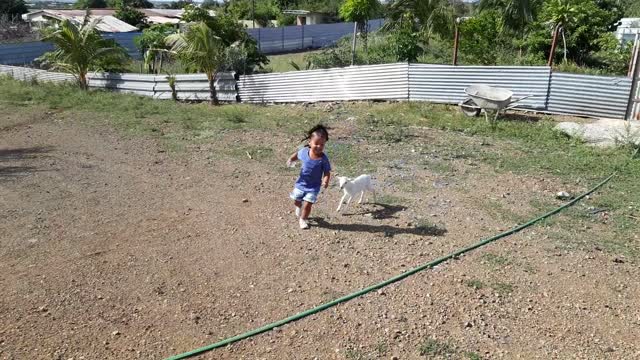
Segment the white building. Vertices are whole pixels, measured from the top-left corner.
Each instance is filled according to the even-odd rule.
[[[622,18],[619,23],[618,27],[615,33],[616,37],[621,43],[630,41],[631,42],[635,41],[636,34],[640,34],[640,18]]]
[[[302,25],[306,25],[321,24],[329,22],[330,18],[327,14],[323,13],[315,12],[304,10],[284,10],[282,14],[295,15],[296,17],[296,25],[300,26]]]

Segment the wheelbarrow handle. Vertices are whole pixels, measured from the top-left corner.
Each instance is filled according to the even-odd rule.
[[[516,106],[513,105],[525,99],[533,97],[536,97],[536,95],[528,95],[520,98],[509,103],[509,105],[502,110],[505,110],[510,109]]]

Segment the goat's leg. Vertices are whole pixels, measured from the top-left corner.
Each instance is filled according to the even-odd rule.
[[[339,203],[339,205],[336,211],[337,212],[339,212],[341,209],[342,205],[344,201],[347,196],[346,192],[342,197]]]
[[[360,200],[359,198],[358,204],[362,204],[362,203],[364,196],[365,191],[363,190],[361,193]]]
[[[353,197],[354,196],[349,195],[349,196],[345,205],[345,209],[347,208],[351,201]]]

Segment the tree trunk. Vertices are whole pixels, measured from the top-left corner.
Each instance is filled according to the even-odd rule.
[[[552,66],[555,53],[555,50],[557,45],[557,41],[558,33],[560,28],[560,24],[557,24],[553,32],[553,37],[551,47],[551,49],[548,60],[548,66]]]
[[[567,47],[566,43],[565,32],[564,28],[561,28],[562,37],[563,41],[564,53],[564,62],[566,65],[567,61]]]
[[[86,77],[86,72],[81,71],[78,78],[80,87],[83,90],[88,90],[87,78]]]
[[[216,73],[211,73],[213,74],[207,74],[209,82],[210,98],[210,103],[215,106],[219,105],[219,103],[217,97],[215,86],[215,79]]]

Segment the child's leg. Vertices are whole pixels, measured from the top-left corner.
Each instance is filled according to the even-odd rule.
[[[301,214],[301,210],[302,202],[303,201],[297,200],[294,201],[295,209],[295,216],[299,218]]]
[[[306,220],[307,220],[312,208],[312,203],[305,201],[302,204],[302,209],[300,218]]]

